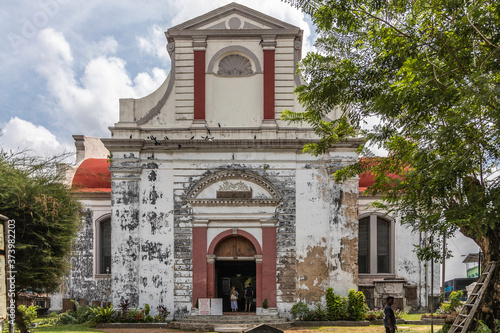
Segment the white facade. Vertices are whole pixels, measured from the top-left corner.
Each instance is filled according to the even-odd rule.
[[[91,285],[102,294],[106,281],[111,281],[111,300],[115,305],[126,299],[136,306],[150,305],[153,310],[162,303],[177,317],[188,315],[198,298],[225,298],[228,284],[243,284],[243,277],[251,278],[256,294],[254,307],[259,313],[263,300],[267,299],[270,307],[285,313],[300,299],[310,303],[324,302],[324,293],[329,286],[342,295],[358,287],[358,218],[364,213],[364,202],[359,203],[358,178],[337,184],[332,177],[333,171],[357,161],[356,148],[363,142],[355,139],[336,145],[326,155],[315,157],[301,152],[304,144],[318,139],[310,127],[283,123],[279,118],[283,109],[303,112],[292,91],[303,82],[295,74],[295,66],[300,58],[302,31],[298,28],[240,5],[233,3],[167,30],[167,48],[172,59],[172,70],[166,81],[158,90],[142,99],[120,99],[120,121],[111,127],[112,139],[101,139],[111,154],[111,193],[100,201],[95,198],[83,200],[86,206],[97,205],[87,219],[95,247],[98,222],[111,216],[111,274],[103,276],[99,271],[71,283],[65,295],[70,297],[93,298],[94,294],[74,291]],[[366,286],[379,277],[406,278],[404,283],[396,283],[394,289],[421,282],[423,271],[406,244],[418,242],[418,236],[394,224],[391,242],[391,273],[383,275],[371,274],[362,281]],[[241,269],[241,275],[229,266]],[[99,250],[94,249],[94,262]],[[399,296],[406,297],[403,289]]]

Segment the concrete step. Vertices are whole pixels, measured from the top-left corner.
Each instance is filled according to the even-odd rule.
[[[280,318],[276,316],[195,316],[185,318],[175,321],[170,324],[170,328],[175,328],[183,330],[196,331],[212,331],[224,333],[238,333],[259,325],[262,324],[266,324],[281,329],[286,329],[292,327],[292,322],[288,321],[284,318]]]
[[[280,322],[284,322],[288,321],[284,318],[280,318],[277,316],[192,316],[184,318],[178,320],[179,322],[190,323],[196,322],[201,323],[257,323]]]

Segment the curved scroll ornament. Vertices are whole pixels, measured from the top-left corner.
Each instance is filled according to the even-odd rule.
[[[232,54],[223,58],[219,63],[219,69],[217,73],[218,75],[229,76],[248,76],[253,74],[252,66],[250,61],[246,58],[240,55]]]

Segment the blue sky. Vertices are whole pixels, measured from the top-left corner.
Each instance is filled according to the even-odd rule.
[[[168,28],[232,2],[227,0],[150,0],[146,1],[116,0],[94,0],[80,1],[58,0],[21,0],[4,2],[0,10],[0,107],[0,147],[7,150],[30,149],[41,155],[49,155],[74,150],[73,133],[101,137],[110,137],[108,127],[118,121],[118,98],[137,97],[152,93],[165,79],[170,69],[170,60],[165,48],[166,44],[164,33]],[[303,54],[313,49],[314,30],[304,14],[280,0],[241,0],[236,2],[300,27],[304,30]],[[467,239],[460,237],[450,242],[450,247],[454,248],[455,257],[447,266],[447,278],[465,275],[465,267],[461,262],[461,256],[476,250],[477,246]]]

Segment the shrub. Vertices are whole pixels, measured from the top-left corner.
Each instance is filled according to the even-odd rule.
[[[346,297],[343,297],[334,293],[333,288],[327,288],[326,298],[328,319],[334,321],[339,320],[343,320],[347,318],[347,311],[348,301]]]
[[[438,314],[449,314],[459,312],[461,308],[462,304],[461,299],[463,296],[463,291],[455,291],[450,294],[450,299],[449,303],[442,303],[440,307],[437,311]]]
[[[477,330],[472,333],[492,333],[491,329],[486,325],[483,321],[479,320],[479,325]]]
[[[20,313],[21,312],[23,320],[27,328],[36,318],[37,320],[37,312],[38,306],[31,306],[27,307],[24,305],[19,305],[17,309]]]
[[[382,319],[384,318],[384,314],[382,309],[375,309],[373,310],[369,310],[365,315],[365,320],[369,320],[370,321],[378,319]]]
[[[348,295],[348,305],[347,307],[348,317],[350,320],[359,321],[364,319],[365,315],[368,311],[368,307],[365,303],[365,298],[364,294],[360,291],[356,292],[354,289],[350,289]]]
[[[66,325],[77,324],[77,319],[67,312],[65,313],[61,313],[58,318],[57,323],[57,325]]]
[[[290,311],[294,318],[298,318],[299,320],[303,320],[304,316],[305,316],[309,313],[309,309],[306,304],[301,301],[299,301],[299,302],[292,306],[291,311]]]
[[[121,315],[122,317],[126,316],[127,313],[131,304],[130,304],[128,299],[127,299],[120,301]]]
[[[76,311],[75,311],[73,316],[74,316],[79,324],[87,322],[91,320],[95,317],[95,315],[93,311],[93,308],[89,306],[85,306],[83,307],[79,306]]]
[[[457,308],[457,307],[461,305],[461,300],[463,296],[463,291],[455,291],[450,294],[450,305],[451,311],[455,312]]]
[[[407,314],[407,312],[403,310],[397,309],[395,310],[394,311],[396,318],[397,319],[402,319],[403,316]]]
[[[328,315],[327,310],[320,305],[321,304],[316,305],[316,306],[315,310],[310,311],[304,316],[303,320],[306,321],[324,321],[328,320]]]
[[[145,322],[145,314],[143,309],[137,308],[136,308],[129,310],[129,312],[127,314],[124,319],[124,322],[131,323],[136,323]]]
[[[264,309],[267,309],[268,307],[268,302],[267,298],[265,299],[264,300],[262,304],[262,308]]]
[[[170,313],[165,306],[160,304],[157,307],[158,314],[154,317],[156,318],[154,319],[159,318],[155,321],[164,322],[165,322],[167,318]]]
[[[113,305],[109,305],[111,306],[104,308],[103,307],[91,308],[95,316],[94,322],[98,323],[104,323],[109,322],[111,317],[117,311],[113,309]]]

